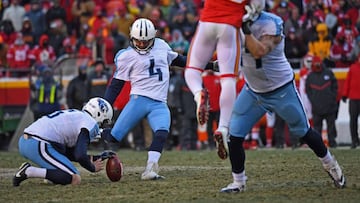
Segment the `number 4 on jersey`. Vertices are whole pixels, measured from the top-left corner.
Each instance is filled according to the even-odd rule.
[[[150,76],[157,75],[158,75],[159,81],[162,81],[162,73],[160,68],[157,68],[156,71],[156,73],[154,69],[155,64],[154,59],[150,59],[150,63],[149,72]]]

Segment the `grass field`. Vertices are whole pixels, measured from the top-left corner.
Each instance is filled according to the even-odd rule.
[[[82,184],[78,186],[64,186],[47,184],[39,179],[26,180],[18,187],[12,187],[12,176],[20,165],[25,159],[15,152],[0,152],[0,202],[204,202],[208,203],[213,202],[352,202],[360,202],[360,149],[352,150],[346,148],[332,150],[343,169],[347,180],[347,187],[343,189],[336,189],[331,180],[322,168],[320,162],[309,149],[282,149],[247,151],[246,168],[248,179],[246,192],[235,194],[223,194],[218,191],[232,181],[229,160],[223,161],[218,158],[215,151],[165,151],[160,161],[161,175],[165,176],[166,180],[156,181],[140,181],[140,175],[144,170],[147,152],[137,152],[130,150],[118,150],[118,154],[124,165],[124,177],[118,182],[113,183],[108,180],[104,171],[94,174],[89,173],[78,166],[82,173]]]

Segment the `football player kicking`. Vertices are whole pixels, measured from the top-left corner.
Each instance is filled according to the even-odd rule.
[[[246,6],[247,13],[243,18],[244,22],[242,28],[245,38],[245,52],[243,52],[243,65],[242,70],[244,74],[246,83],[242,90],[238,96],[234,106],[230,123],[230,133],[229,154],[232,170],[233,182],[221,189],[221,192],[241,192],[245,190],[246,182],[247,178],[245,174],[245,152],[243,146],[244,138],[254,125],[267,111],[274,112],[288,122],[290,133],[302,139],[316,155],[320,160],[324,168],[334,182],[335,186],[339,188],[345,187],[345,178],[338,163],[324,144],[320,134],[310,127],[308,120],[294,83],[294,74],[292,69],[284,54],[284,47],[283,22],[281,18],[273,14],[263,11],[265,7],[265,0],[251,0],[250,5]]]
[[[92,156],[87,154],[87,147],[91,141],[95,141],[100,138],[100,130],[99,126],[110,121],[113,116],[113,111],[112,107],[106,100],[97,97],[89,100],[84,106],[82,111],[74,109],[56,111],[48,115],[42,117],[24,129],[24,133],[20,138],[18,144],[20,154],[41,167],[36,167],[27,162],[23,163],[13,178],[13,186],[19,186],[21,182],[29,178],[42,178],[50,181],[55,184],[68,185],[66,184],[78,185],[81,181],[80,173],[71,161],[77,162],[83,167],[91,172],[97,172],[103,169],[104,164],[103,160],[111,157],[116,154],[111,151],[105,151],[101,154]]]
[[[130,47],[120,50],[116,55],[114,59],[116,69],[111,82],[106,91],[104,98],[111,104],[113,104],[126,81],[130,81],[131,85],[130,100],[121,112],[112,129],[105,129],[102,135],[105,141],[116,142],[120,142],[136,124],[146,117],[153,132],[153,139],[148,151],[147,166],[141,176],[141,180],[156,180],[165,178],[158,174],[159,169],[158,164],[165,142],[169,133],[170,125],[170,112],[166,102],[167,98],[169,82],[169,66],[185,67],[186,63],[186,57],[174,52],[164,40],[156,37],[156,30],[153,24],[150,20],[143,18],[139,18],[132,24],[130,32]],[[208,69],[213,69],[214,63],[208,63]]]

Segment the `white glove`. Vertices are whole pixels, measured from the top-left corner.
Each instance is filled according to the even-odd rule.
[[[256,5],[252,4],[248,5],[245,5],[246,14],[243,16],[242,21],[245,22],[251,21],[252,22],[256,20],[258,18],[259,14],[257,10],[257,9]]]

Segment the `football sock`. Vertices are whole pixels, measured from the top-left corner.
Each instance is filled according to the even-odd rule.
[[[231,162],[232,168],[232,172],[235,173],[240,174],[238,173],[244,172],[245,155],[245,151],[243,147],[243,143],[244,139],[245,138],[237,137],[230,135],[229,152],[229,157]]]
[[[221,111],[220,112],[219,126],[229,126],[231,114],[232,112],[232,108],[234,105],[236,98],[236,82],[235,78],[231,77],[222,77],[220,81],[221,81],[221,91],[219,99],[219,103]]]
[[[55,184],[63,184],[61,185],[71,184],[72,180],[72,175],[69,174],[65,172],[58,169],[47,169],[47,170],[45,178],[49,180]]]
[[[324,165],[326,165],[330,163],[333,159],[333,158],[329,150],[328,150],[326,155],[325,156],[321,158],[319,156],[319,158]]]
[[[46,170],[48,169],[43,168],[39,168],[31,166],[26,169],[25,174],[28,176],[26,177],[41,178],[45,178],[46,174]]]
[[[244,171],[238,174],[233,172],[232,173],[233,179],[236,183],[237,182],[244,184],[246,183],[247,178],[245,174],[245,169]]]
[[[166,141],[168,135],[168,131],[164,130],[157,130],[154,135],[154,137],[152,142],[149,148],[149,151],[156,151],[160,153],[162,152],[164,145]]]
[[[202,78],[201,73],[199,70],[191,68],[186,68],[184,72],[184,75],[187,85],[191,91],[195,95],[197,95],[195,94],[203,89],[202,84]]]
[[[316,131],[311,128],[310,128],[303,138],[301,138],[314,152],[317,156],[321,158],[326,156],[327,151],[328,151],[324,143],[320,134]]]
[[[160,153],[156,151],[148,151],[148,159],[147,163],[151,162],[158,163],[159,159],[160,159],[161,153]]]

